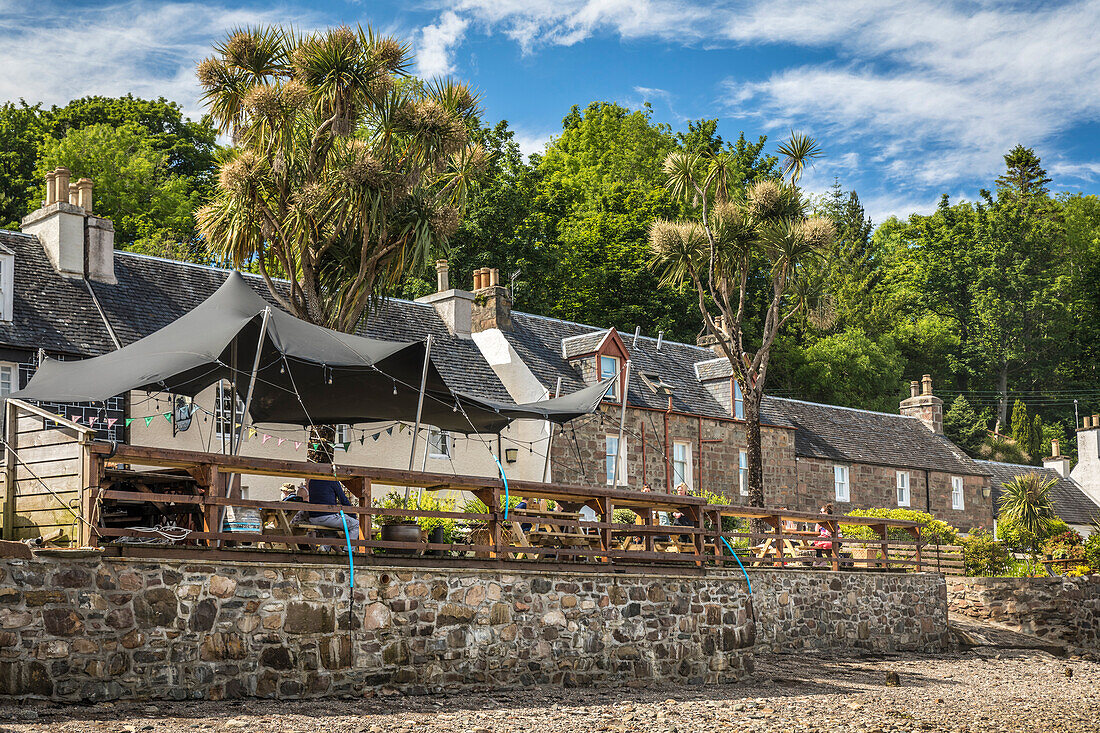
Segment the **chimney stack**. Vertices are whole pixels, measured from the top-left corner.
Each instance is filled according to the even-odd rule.
[[[112,221],[92,214],[93,182],[85,177],[73,183],[69,169],[60,167],[46,175],[46,200],[44,206],[33,212],[22,220],[21,229],[24,233],[36,236],[42,245],[53,267],[63,276],[76,279],[88,279],[111,284],[116,283],[113,264],[114,244],[114,231]]]
[[[1061,477],[1069,477],[1072,467],[1070,459],[1060,454],[1060,445],[1057,438],[1051,440],[1051,456],[1043,459],[1043,464],[1044,468],[1055,470]]]
[[[461,338],[471,338],[471,309],[474,298],[473,294],[462,290],[451,288],[449,280],[449,264],[447,260],[441,259],[435,262],[437,278],[437,292],[417,299],[417,302],[431,304],[446,325],[451,334]],[[478,277],[477,271],[474,278]]]
[[[900,413],[905,416],[916,417],[935,434],[943,435],[943,401],[932,394],[932,376],[925,374],[919,384],[921,390],[918,394],[918,382],[914,381],[910,383],[911,396],[900,403]]]
[[[511,312],[512,300],[507,288],[500,286],[499,268],[482,268],[475,272],[474,281],[475,292],[471,316],[472,320],[471,329],[473,333],[494,329],[505,331],[512,331],[512,321]]]

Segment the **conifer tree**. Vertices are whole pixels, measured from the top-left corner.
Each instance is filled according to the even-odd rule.
[[[1010,436],[1020,449],[1024,451],[1030,451],[1032,443],[1031,428],[1031,422],[1028,415],[1026,405],[1020,400],[1016,400],[1013,407],[1011,422],[1011,429]]]

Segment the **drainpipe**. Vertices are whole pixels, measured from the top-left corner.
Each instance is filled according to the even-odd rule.
[[[664,448],[666,483],[666,493],[671,493],[672,489],[671,478],[671,474],[669,434],[669,419],[672,409],[672,400],[671,395],[668,398],[668,409],[664,414],[664,441],[663,448]]]
[[[928,469],[925,469],[924,472],[925,476],[926,492],[926,512],[931,515],[930,484],[930,473]]]
[[[647,470],[646,435],[647,431],[645,422],[641,422],[641,437],[642,459],[643,474],[641,483],[644,487],[647,483],[648,477]]]

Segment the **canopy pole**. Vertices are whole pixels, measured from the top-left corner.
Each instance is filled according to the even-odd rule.
[[[417,406],[415,426],[412,435],[409,463],[409,471],[413,470],[414,466],[416,444],[418,439],[419,431],[421,423],[423,403],[424,401],[430,356],[433,340],[432,333],[427,336],[423,367]],[[407,506],[410,495],[411,487],[406,486],[405,491],[405,504]],[[427,440],[424,447],[427,452]]]
[[[248,417],[262,351],[271,312],[271,307],[265,307],[255,356],[251,372],[251,376],[241,416],[241,431],[235,434],[235,445],[233,452],[234,457],[238,455],[243,442],[243,436]],[[234,406],[236,400],[234,395]]]
[[[548,439],[542,475],[542,482],[547,483],[550,465],[551,451],[554,433],[554,423],[547,419],[548,431]],[[560,396],[562,380],[561,376],[558,376],[554,396],[555,398]]]
[[[631,360],[628,359],[625,366],[625,372],[622,387],[622,393],[620,423],[616,447],[615,460],[613,472],[613,489],[618,488],[620,458],[622,451],[622,443],[624,431],[627,406],[627,397],[631,367]]]

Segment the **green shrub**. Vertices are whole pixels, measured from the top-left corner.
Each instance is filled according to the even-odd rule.
[[[1084,555],[1085,563],[1095,572],[1100,573],[1100,532],[1093,532],[1084,543]]]
[[[980,529],[971,532],[963,541],[965,575],[973,577],[995,577],[1004,576],[1013,568],[1015,561],[1003,543],[997,542],[992,534]]]
[[[1055,519],[1050,522],[1048,527],[1037,537],[1032,533],[1028,531],[1017,521],[1001,518],[998,523],[997,530],[997,537],[1011,550],[1015,552],[1031,552],[1033,548],[1040,546],[1053,536],[1062,534],[1070,530],[1069,525],[1060,519]]]
[[[1043,544],[1042,551],[1044,555],[1049,554],[1054,559],[1076,559],[1084,561],[1084,551],[1083,540],[1079,533],[1072,529],[1048,538]]]
[[[873,508],[871,509],[850,511],[844,516],[886,518],[920,522],[922,540],[928,544],[958,544],[958,530],[947,523],[936,519],[929,513],[900,508]],[[842,536],[871,541],[879,539],[878,533],[869,527],[861,525],[843,525]],[[912,536],[904,529],[892,527],[887,532],[888,539],[899,540],[911,540]]]
[[[613,510],[612,517],[613,523],[624,524],[632,524],[636,523],[638,516],[636,513],[629,509],[625,508],[618,508]]]

